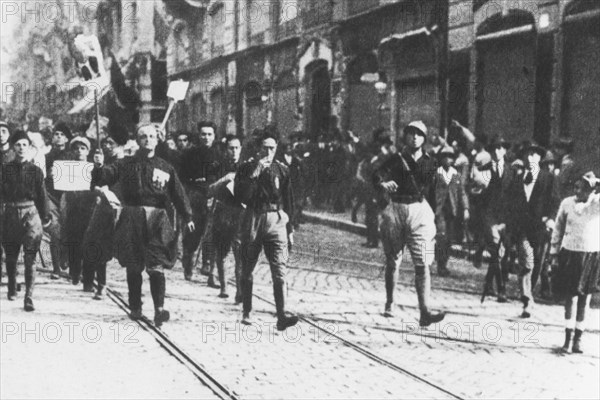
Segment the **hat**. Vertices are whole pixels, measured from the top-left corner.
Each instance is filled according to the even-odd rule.
[[[543,159],[542,163],[544,164],[557,163],[558,161],[556,157],[552,151],[547,151]]]
[[[582,176],[583,181],[584,180],[593,188],[600,183],[600,179],[596,177],[593,171],[589,171]]]
[[[457,155],[453,147],[446,145],[437,152],[436,156],[440,159],[444,158],[445,157],[449,157],[454,159],[458,156]]]
[[[18,141],[25,139],[26,140],[31,144],[31,138],[24,131],[19,129],[10,137],[10,143],[11,145],[15,145]]]
[[[54,126],[54,132],[62,132],[70,141],[72,137],[72,134],[70,129],[65,122],[57,122]]]
[[[405,134],[409,131],[414,129],[415,130],[420,134],[425,137],[427,136],[427,128],[425,124],[421,121],[414,121],[410,123],[403,129]]]
[[[498,136],[495,136],[488,142],[486,147],[487,151],[492,151],[496,149],[501,147],[508,150],[509,149],[511,144],[507,141],[501,136],[497,135]]]
[[[4,127],[8,129],[9,129],[9,127],[6,121],[0,121],[0,127]]]
[[[536,153],[540,155],[541,159],[544,159],[547,150],[538,144],[533,142],[528,142],[522,147],[521,154],[522,157],[526,156],[527,153],[532,152]]]
[[[69,147],[72,148],[75,144],[79,143],[82,144],[88,148],[89,151],[91,149],[91,145],[90,141],[86,138],[81,136],[75,136],[70,142],[70,143]]]

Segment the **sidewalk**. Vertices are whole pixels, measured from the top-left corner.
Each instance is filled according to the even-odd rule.
[[[216,398],[212,391],[202,385],[192,373],[160,347],[153,337],[128,318],[126,314],[107,298],[102,301],[92,300],[92,294],[81,292],[81,286],[73,286],[65,280],[51,281],[47,273],[38,273],[34,298],[36,311],[29,313],[23,311],[23,291],[14,303],[7,300],[5,283],[0,292],[0,316],[1,332],[0,355],[0,399],[38,399],[45,398],[68,399],[121,399],[126,398],[149,399],[176,398],[212,399]]]

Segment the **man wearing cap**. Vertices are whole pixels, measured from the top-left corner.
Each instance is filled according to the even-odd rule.
[[[16,299],[16,280],[17,260],[22,246],[24,253],[25,278],[26,290],[24,301],[24,307],[26,311],[34,311],[33,293],[36,271],[34,262],[41,243],[43,228],[41,218],[48,224],[51,218],[48,212],[48,200],[44,184],[43,171],[28,160],[31,141],[27,134],[22,131],[18,131],[10,138],[15,154],[15,159],[2,165],[0,196],[4,207],[2,241],[2,245],[6,254],[6,266],[8,278],[8,299],[12,301]]]
[[[482,192],[478,199],[478,205],[481,209],[482,222],[480,236],[490,255],[490,259],[484,285],[484,289],[482,297],[482,303],[486,296],[495,295],[493,287],[495,280],[497,292],[497,301],[503,303],[507,301],[505,284],[501,266],[500,248],[505,228],[505,205],[509,198],[504,195],[511,181],[511,169],[506,160],[506,154],[511,145],[499,136],[495,136],[489,143],[486,149],[491,154],[491,161],[478,169],[484,172],[489,182]],[[475,263],[481,263],[479,255]]]
[[[436,155],[441,166],[437,169],[436,186],[436,206],[435,210],[436,224],[436,256],[438,275],[443,276],[449,276],[450,273],[447,267],[451,243],[456,240],[459,224],[461,220],[469,221],[469,205],[467,196],[463,187],[460,174],[454,167],[454,162],[456,157],[456,153],[453,147],[447,145],[441,149]]]
[[[127,269],[127,279],[132,320],[142,318],[142,273],[145,269],[150,279],[150,287],[155,309],[154,323],[158,326],[169,320],[170,314],[164,307],[166,284],[164,268],[172,268],[176,259],[175,251],[174,234],[166,209],[170,201],[187,224],[186,228],[191,231],[195,230],[189,201],[173,166],[155,155],[155,150],[158,143],[158,132],[154,125],[141,125],[137,131],[137,141],[140,148],[134,156],[125,158],[109,166],[104,166],[104,157],[102,153],[95,153],[94,158],[95,167],[92,172],[92,179],[98,186],[121,183],[123,207],[115,229],[115,254],[119,263]]]
[[[431,313],[428,304],[430,293],[430,266],[435,252],[434,243],[436,232],[433,209],[436,203],[435,196],[435,176],[437,168],[435,160],[425,153],[423,149],[427,134],[427,129],[423,122],[417,121],[409,124],[404,130],[404,136],[407,146],[402,152],[394,154],[375,171],[373,178],[375,187],[385,193],[390,201],[381,214],[380,228],[386,260],[386,271],[385,275],[387,300],[385,306],[385,317],[392,317],[396,279],[396,271],[400,266],[405,245],[410,249],[415,270],[415,282],[420,312],[420,325],[425,327],[444,319],[445,313]]]
[[[235,178],[234,195],[237,202],[247,206],[241,226],[241,248],[242,270],[241,280],[243,307],[242,323],[249,326],[252,322],[250,315],[252,310],[253,272],[263,248],[271,269],[274,296],[277,315],[277,329],[282,331],[298,323],[298,317],[285,315],[285,273],[290,249],[293,244],[293,222],[294,211],[292,187],[288,168],[275,158],[278,145],[278,135],[274,129],[264,129],[260,159],[252,159],[241,165]]]
[[[517,252],[520,269],[519,280],[521,295],[521,300],[523,304],[522,318],[530,318],[530,307],[533,303],[532,288],[532,272],[536,265],[540,263],[540,251],[547,231],[551,231],[554,226],[554,219],[558,206],[558,199],[553,175],[540,167],[540,162],[547,151],[534,143],[524,148],[521,156],[525,164],[524,172],[513,176],[506,191],[506,230],[509,240],[517,246]]]
[[[202,121],[198,124],[199,138],[198,145],[187,150],[182,156],[180,173],[182,182],[185,187],[192,206],[194,223],[197,229],[193,232],[185,232],[183,236],[183,253],[182,262],[184,270],[184,276],[186,280],[191,280],[193,276],[194,264],[194,254],[197,250],[202,252],[202,273],[208,276],[210,271],[209,243],[205,243],[202,249],[198,250],[202,238],[206,231],[209,215],[209,203],[208,187],[220,178],[221,169],[221,156],[214,145],[216,128],[213,122]],[[214,277],[211,273],[207,285],[216,288],[220,287],[214,282]]]
[[[85,259],[93,255],[87,254],[90,249],[84,249],[82,240],[85,232],[90,220],[96,200],[96,193],[90,190],[88,185],[88,190],[65,192],[62,197],[62,201],[63,220],[61,237],[65,256],[69,267],[69,272],[73,285],[78,285],[81,279],[82,267]],[[71,141],[69,146],[73,156],[73,160],[83,164],[87,162],[91,146],[90,142],[86,137],[76,136]],[[93,291],[93,287],[88,283],[84,285],[84,291],[89,292]]]

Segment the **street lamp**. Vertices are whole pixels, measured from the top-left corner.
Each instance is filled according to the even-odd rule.
[[[379,81],[374,85],[379,97],[378,114],[379,124],[381,127],[382,121],[382,114],[384,107],[385,100],[385,96],[387,91],[387,85],[385,82]]]

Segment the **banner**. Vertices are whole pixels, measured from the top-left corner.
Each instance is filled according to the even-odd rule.
[[[91,175],[94,165],[91,163],[85,161],[63,160],[55,161],[52,168],[52,176],[55,190],[64,191],[85,191],[91,189]]]

